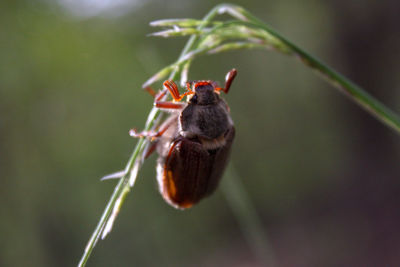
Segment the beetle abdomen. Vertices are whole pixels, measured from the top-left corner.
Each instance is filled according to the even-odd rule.
[[[235,131],[232,126],[224,135],[226,139],[225,145],[212,150],[206,150],[203,144],[196,140],[193,140],[180,136],[171,144],[168,155],[159,159],[158,174],[158,181],[160,185],[161,194],[168,203],[178,208],[188,208],[213,192],[216,188],[226,166],[234,136]]]

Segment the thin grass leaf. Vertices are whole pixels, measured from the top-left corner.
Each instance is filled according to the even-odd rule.
[[[150,26],[155,27],[172,27],[176,26],[184,28],[192,28],[197,27],[201,25],[210,26],[214,26],[222,23],[223,22],[215,21],[208,21],[205,25],[203,20],[190,19],[188,18],[186,19],[168,19],[158,20],[150,22]]]
[[[271,267],[276,265],[276,261],[271,244],[269,240],[268,235],[264,229],[263,223],[254,206],[248,193],[244,189],[245,187],[240,177],[232,164],[229,164],[224,176],[221,187],[228,204],[233,212],[239,223],[244,234],[255,255],[264,266],[269,266]]]
[[[100,180],[102,181],[112,179],[120,178],[124,176],[125,174],[126,176],[126,171],[124,170],[122,171],[116,172],[102,177]]]
[[[148,87],[158,81],[165,79],[174,69],[175,65],[170,65],[162,69],[147,80],[142,86],[142,88],[144,88]]]
[[[249,49],[271,49],[271,46],[263,44],[254,43],[248,42],[230,42],[232,43],[223,44],[212,49],[207,52],[209,54],[213,54],[230,51],[234,50]]]
[[[303,63],[316,71],[337,89],[344,93],[353,101],[366,111],[385,124],[400,134],[400,117],[390,109],[383,104],[368,93],[362,88],[352,82],[342,75],[335,71],[288,40],[243,8],[239,6],[231,4],[219,6],[221,10],[230,14],[241,20],[252,23],[258,27],[265,30],[269,34],[278,40],[282,47],[286,47]]]
[[[192,28],[183,28],[175,26],[173,29],[170,29],[162,31],[151,33],[146,36],[161,37],[167,38],[170,37],[181,37],[191,35],[198,35],[202,34],[207,30],[199,30]]]

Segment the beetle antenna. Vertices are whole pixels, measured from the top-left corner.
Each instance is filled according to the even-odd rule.
[[[180,96],[179,91],[177,85],[171,80],[166,80],[163,84],[166,89],[168,89],[172,97],[175,101],[181,101],[183,97],[191,94],[195,94],[194,93],[191,89],[189,84],[189,87],[187,82],[187,91],[181,95]]]
[[[163,84],[164,88],[168,89],[171,95],[175,101],[180,101],[180,96],[178,88],[174,81],[170,80],[166,80]]]

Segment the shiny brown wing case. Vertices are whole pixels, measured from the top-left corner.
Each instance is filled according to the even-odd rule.
[[[191,140],[180,136],[172,142],[168,155],[159,161],[163,166],[161,193],[166,201],[179,208],[188,208],[203,198],[211,194],[216,188],[226,167],[235,133],[234,126],[226,132],[225,136],[226,144],[214,150],[206,150],[200,142],[196,140]]]

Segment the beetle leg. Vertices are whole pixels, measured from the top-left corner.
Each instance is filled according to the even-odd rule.
[[[167,91],[167,89],[163,89],[162,91],[157,92],[153,89],[150,87],[145,87],[144,90],[150,94],[155,100],[153,101],[158,101],[162,99],[165,95]]]
[[[155,90],[148,86],[149,87],[145,87],[144,90],[146,90],[154,99],[157,95],[157,92],[156,94]]]
[[[160,105],[161,109],[164,101],[161,101],[166,94],[168,90],[169,89],[165,88],[157,93],[150,87],[146,87],[145,90],[154,97],[154,105],[157,107],[159,107],[159,103],[161,106]]]
[[[192,82],[186,82],[187,93],[188,92],[194,93],[193,92],[191,88]]]
[[[153,141],[159,137],[161,137],[169,128],[169,127],[175,123],[176,123],[176,116],[171,116],[163,122],[157,131],[152,131],[154,130],[149,131],[145,131],[139,132],[135,129],[134,128],[129,131],[130,136],[137,138],[141,138],[146,137],[151,139],[151,141]]]
[[[215,90],[220,91],[221,89],[224,93],[228,93],[231,85],[233,81],[237,74],[237,70],[235,69],[233,69],[227,73],[225,80],[225,86],[224,88],[220,88],[220,87],[215,88]]]
[[[145,159],[147,159],[156,149],[158,142],[157,140],[156,142],[152,143],[150,147],[149,147],[147,151],[145,151],[144,158]]]
[[[168,109],[175,110],[182,109],[184,108],[186,104],[182,103],[171,102],[167,101],[155,101],[155,106],[158,108],[164,109]]]
[[[156,135],[156,133],[152,131],[148,131],[136,132],[138,131],[134,128],[133,128],[129,130],[129,135],[135,138],[152,137],[155,135]]]
[[[151,138],[152,141],[157,138],[163,135],[167,129],[168,129],[171,124],[170,123],[162,126],[162,128],[157,131],[143,131],[139,133],[135,130],[137,129],[131,129],[129,132],[130,136],[137,138],[139,138],[146,137]]]
[[[158,92],[155,96],[155,97],[154,101],[156,102],[161,101],[164,96],[166,95],[167,91],[167,89],[163,89],[162,91]]]
[[[162,90],[158,92],[157,92],[153,89],[150,87],[145,87],[144,90],[145,90],[153,97],[155,102],[157,101],[161,101],[161,100],[166,94],[168,90],[165,88]]]
[[[166,94],[169,91],[174,101],[180,101],[184,98],[183,97],[190,94],[194,94],[190,87],[190,83],[187,83],[187,91],[181,95],[180,96],[179,91],[177,85],[172,80],[168,80],[164,82],[164,89],[161,91],[157,93],[150,87],[143,88],[148,92],[148,93],[154,97],[154,102],[157,107],[159,107],[163,108],[163,104],[161,102],[162,99]],[[175,106],[171,107],[169,106],[166,108],[175,108]],[[180,106],[176,108],[180,108],[182,106]]]
[[[165,89],[161,91],[155,95],[154,106],[158,108],[165,109],[181,109],[185,107],[185,105],[184,103],[180,103],[167,101],[162,101],[163,97],[166,95],[168,88],[165,88]],[[186,95],[184,94],[183,94],[182,97]]]

